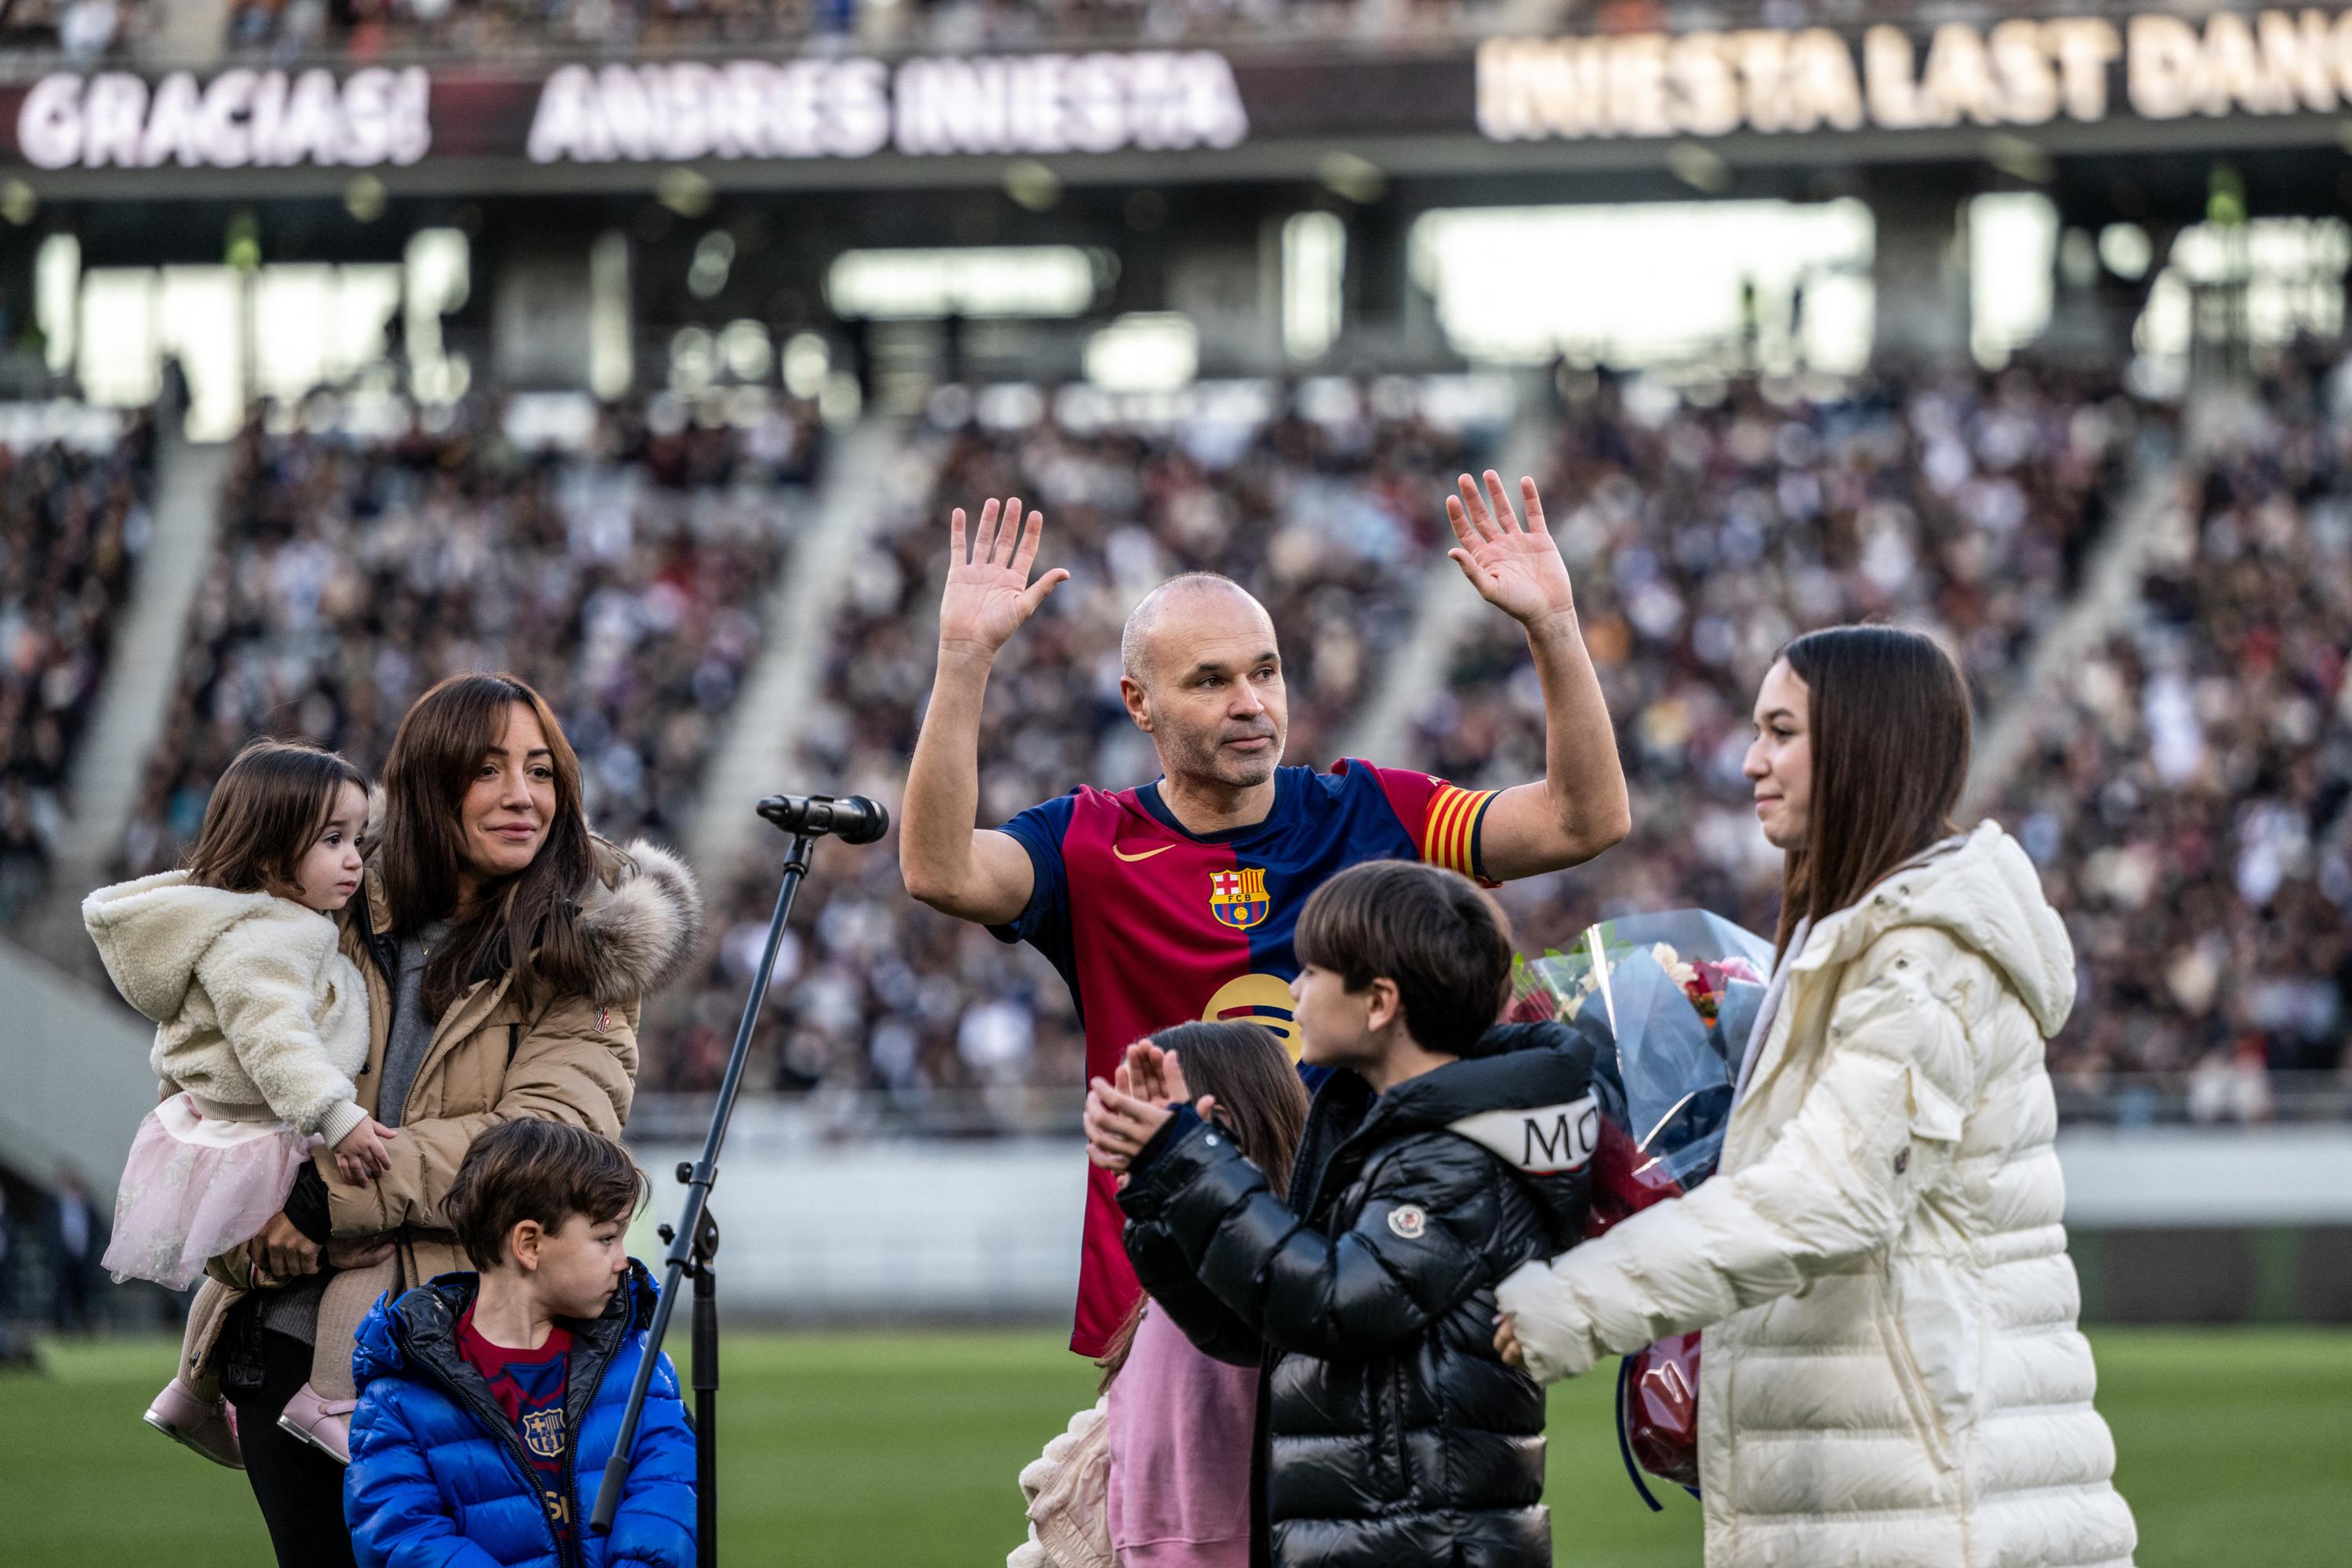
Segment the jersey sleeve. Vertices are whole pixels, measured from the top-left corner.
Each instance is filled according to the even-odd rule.
[[[1450,869],[1490,886],[1495,885],[1485,873],[1480,854],[1480,837],[1485,815],[1498,792],[1469,790],[1421,772],[1380,767],[1358,761],[1348,765],[1373,777],[1390,807],[1412,840],[1420,859]]]
[[[1071,945],[1071,903],[1068,875],[1061,844],[1076,810],[1076,793],[1025,809],[1002,826],[1001,830],[1015,839],[1029,856],[1034,875],[1029,901],[1013,921],[988,928],[997,939],[1007,943],[1028,942],[1059,964],[1067,957]]]

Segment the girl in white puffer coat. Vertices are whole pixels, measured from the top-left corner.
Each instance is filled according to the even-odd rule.
[[[243,750],[216,784],[187,868],[100,889],[83,901],[84,922],[123,998],[158,1025],[151,1062],[167,1092],[139,1126],[120,1188],[106,1266],[118,1280],[137,1277],[184,1290],[219,1256],[251,1243],[285,1206],[299,1170],[323,1145],[350,1182],[366,1182],[390,1164],[384,1141],[399,1136],[362,1110],[353,1084],[370,1047],[368,995],[331,918],[359,887],[368,798],[364,777],[341,757],[307,745],[261,741]],[[176,1377],[147,1413],[148,1423],[223,1465],[241,1462],[215,1390],[195,1388]]]
[[[1648,1209],[1550,1264],[1529,1264],[1502,1284],[1499,1345],[1549,1382],[1659,1338],[1702,1328],[1699,1454],[1708,1568],[2129,1568],[2137,1530],[2112,1482],[2115,1446],[2092,1401],[2096,1379],[2063,1226],[2054,1103],[2042,1051],[2074,1001],[2072,946],[2023,850],[1994,823],[1955,836],[1948,824],[1967,774],[1970,716],[1963,677],[1936,643],[1892,627],[1839,627],[1798,638],[1765,679],[1747,766],[1766,837],[1788,855],[1780,964],[1751,1040],[1717,1175],[1688,1195]]]

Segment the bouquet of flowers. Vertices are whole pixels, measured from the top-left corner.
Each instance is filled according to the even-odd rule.
[[[1509,1020],[1559,1019],[1595,1045],[1593,1090],[1601,1116],[1586,1235],[1597,1236],[1636,1211],[1688,1191],[1715,1173],[1737,1084],[1767,985],[1773,955],[1769,942],[1709,911],[1685,910],[1621,919],[1591,927],[1574,949],[1517,963]],[[1621,1449],[1642,1496],[1656,1509],[1639,1470],[1696,1489],[1697,1334],[1661,1341],[1624,1361],[1618,1384]]]

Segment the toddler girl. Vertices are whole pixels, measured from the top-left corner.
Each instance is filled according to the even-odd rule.
[[[347,1181],[364,1182],[390,1165],[384,1141],[395,1136],[358,1104],[353,1079],[369,1052],[369,1007],[362,977],[341,951],[332,918],[360,886],[367,796],[364,777],[340,756],[306,745],[261,741],[244,749],[216,784],[187,868],[104,889],[84,900],[84,921],[121,994],[159,1026],[151,1060],[167,1097],[141,1123],[123,1174],[105,1264],[118,1281],[136,1277],[184,1290],[202,1274],[208,1259],[247,1245],[284,1205],[300,1165],[323,1143]],[[242,1467],[216,1389],[175,1377],[147,1413],[148,1423],[217,1462]]]

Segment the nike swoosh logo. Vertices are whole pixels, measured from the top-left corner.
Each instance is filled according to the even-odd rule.
[[[1165,845],[1131,856],[1119,849],[1115,844],[1113,851],[1116,858],[1124,862],[1133,863],[1148,859],[1159,854],[1164,853],[1177,846]]]

